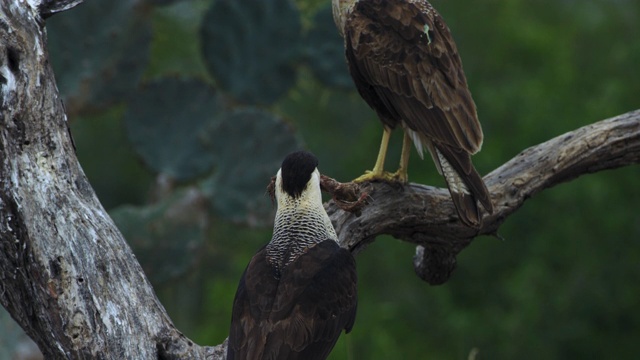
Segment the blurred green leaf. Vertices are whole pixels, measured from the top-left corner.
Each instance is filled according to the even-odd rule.
[[[299,11],[290,0],[217,0],[206,14],[201,32],[202,50],[206,65],[220,87],[238,100],[248,104],[270,104],[283,95],[294,84],[296,76],[295,65],[299,58],[301,24]]]
[[[165,78],[152,82],[143,88],[131,101],[124,118],[128,136],[135,149],[148,166],[177,180],[182,181],[194,178],[210,170],[213,162],[213,156],[206,130],[213,122],[217,121],[220,105],[214,90],[206,84],[197,80],[185,80],[170,78]]]
[[[70,123],[78,158],[91,184],[104,207],[108,210],[123,203],[136,204],[141,204],[147,201],[149,189],[153,181],[153,173],[139,160],[126,135],[123,123],[124,106],[115,106],[104,112],[75,118]]]
[[[301,148],[301,144],[291,127],[281,119],[268,112],[251,108],[246,108],[234,111],[225,115],[216,126],[211,129],[210,136],[212,140],[213,153],[216,154],[216,171],[212,177],[203,182],[203,189],[209,195],[215,212],[224,218],[253,225],[262,225],[271,221],[271,202],[266,194],[266,188],[272,176],[276,174],[284,157],[291,152]]]
[[[179,1],[166,6],[156,7],[153,12],[153,28],[154,34],[151,46],[151,58],[145,72],[143,79],[151,79],[170,74],[179,74],[183,76],[202,78],[207,78],[209,75],[201,55],[201,49],[198,35],[204,15],[210,6],[211,1]]]
[[[325,6],[316,13],[313,19],[312,29],[306,34],[304,45],[305,60],[318,80],[328,86],[349,89],[353,89],[354,85],[348,70],[345,55],[344,43],[334,23],[331,6]]]
[[[147,206],[136,206],[124,205],[109,212],[112,218],[135,253],[146,273],[154,284],[159,284],[182,275],[192,268],[198,259],[199,250],[203,244],[207,228],[208,213],[205,199],[200,192],[194,189],[188,189],[176,193],[158,203]]]
[[[148,61],[151,38],[151,26],[149,17],[144,14],[135,1],[92,0],[81,4],[68,15],[54,17],[47,21],[48,43],[51,63],[55,71],[58,87],[65,100],[68,110],[73,113],[87,109],[103,108],[124,99],[135,89]]]

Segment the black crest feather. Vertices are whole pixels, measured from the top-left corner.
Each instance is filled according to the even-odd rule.
[[[290,154],[284,159],[281,167],[282,187],[283,191],[295,198],[301,195],[311,177],[311,175],[318,165],[318,160],[312,153],[304,151],[299,151]]]

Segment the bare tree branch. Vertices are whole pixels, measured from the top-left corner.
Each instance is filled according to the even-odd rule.
[[[43,18],[47,18],[57,13],[65,11],[70,9],[82,3],[85,0],[41,0],[39,7],[40,15]]]
[[[369,205],[363,208],[360,217],[343,210],[332,201],[327,208],[343,245],[357,253],[381,234],[387,234],[418,245],[414,262],[417,274],[430,284],[440,284],[446,281],[455,266],[455,256],[477,236],[496,234],[500,225],[528,199],[543,190],[585,174],[640,163],[640,109],[583,127],[527,149],[488,175],[484,179],[492,196],[495,212],[490,216],[485,216],[482,227],[478,229],[469,228],[459,222],[447,190],[412,183],[405,187],[383,183],[373,183],[361,189],[370,195]]]

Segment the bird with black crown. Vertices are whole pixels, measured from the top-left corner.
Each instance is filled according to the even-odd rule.
[[[275,183],[275,195],[277,206],[272,240],[253,256],[241,278],[233,304],[231,325],[227,350],[227,360],[258,360],[319,360],[327,358],[342,331],[349,332],[354,325],[357,301],[357,280],[355,260],[349,251],[339,246],[336,233],[322,203],[317,157],[308,152],[301,151],[290,154],[286,157],[277,173]]]

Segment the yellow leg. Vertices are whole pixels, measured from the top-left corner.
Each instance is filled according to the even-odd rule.
[[[398,169],[393,175],[396,180],[404,183],[408,182],[408,164],[412,145],[412,141],[407,132],[405,130],[404,134],[400,164]]]
[[[384,165],[388,148],[388,144],[390,139],[391,131],[385,127],[384,129],[382,138],[378,155],[376,162],[372,171],[371,170],[372,175],[379,176],[383,174],[384,170]]]
[[[390,137],[391,133],[391,130],[385,127],[384,130],[379,152],[375,165],[372,171],[366,171],[365,174],[353,180],[355,182],[360,182],[376,180],[393,180],[393,174],[385,173],[384,170],[384,165]]]

